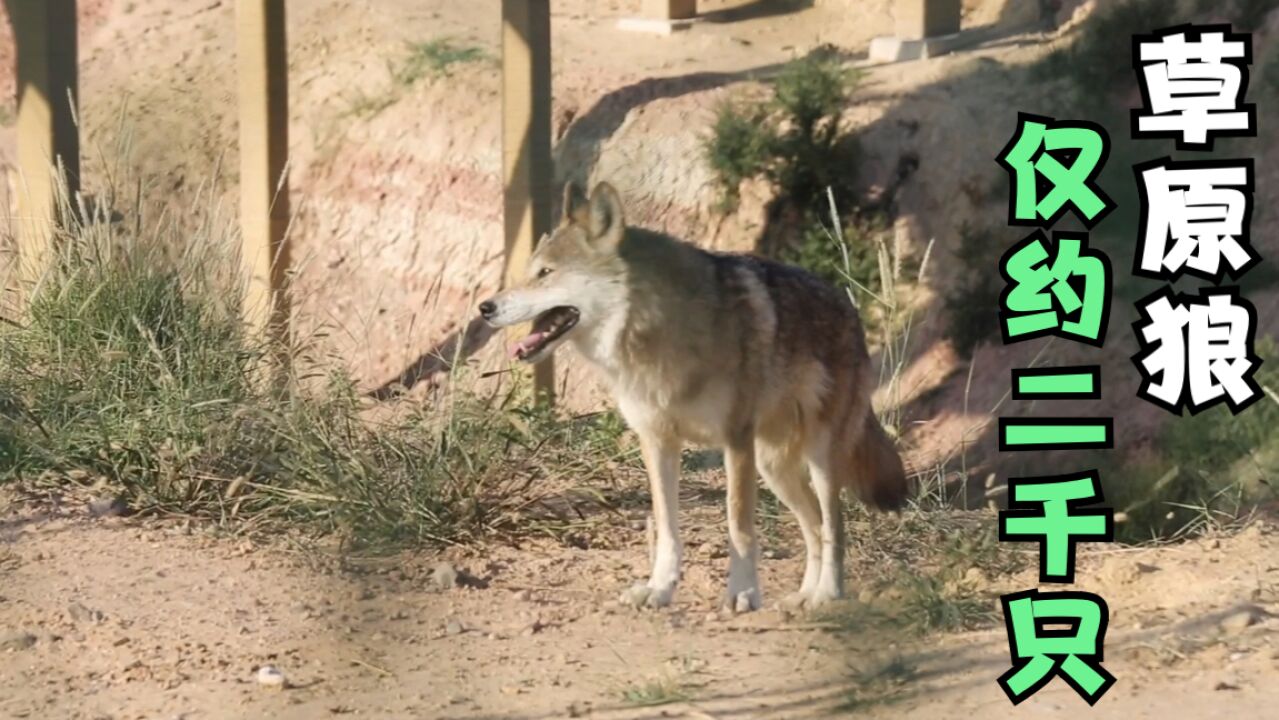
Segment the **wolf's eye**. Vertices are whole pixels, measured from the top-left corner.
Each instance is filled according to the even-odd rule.
[[[553,269],[549,267],[542,267],[537,273],[537,278],[539,279],[544,278],[550,275],[553,271]]]

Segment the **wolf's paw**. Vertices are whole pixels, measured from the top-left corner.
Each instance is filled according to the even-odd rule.
[[[734,613],[744,613],[758,610],[762,605],[760,592],[756,587],[734,593],[731,588],[723,597],[722,608],[727,611]]]
[[[824,589],[820,587],[809,595],[806,604],[807,609],[816,609],[834,602],[839,601],[843,597],[842,593],[835,589]]]
[[[621,604],[638,609],[648,608],[653,609],[665,607],[671,604],[674,593],[674,585],[663,588],[654,588],[641,582],[625,590],[620,597]]]

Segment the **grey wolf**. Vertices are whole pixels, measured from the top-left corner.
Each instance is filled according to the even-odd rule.
[[[873,509],[895,509],[903,506],[909,491],[900,456],[872,412],[870,362],[858,313],[846,295],[801,269],[752,256],[708,252],[664,234],[627,226],[619,193],[607,183],[597,185],[588,197],[572,183],[565,187],[562,220],[532,253],[524,280],[480,304],[480,316],[497,328],[532,321],[531,331],[512,345],[511,354],[520,361],[534,364],[569,343],[600,373],[627,424],[637,433],[650,480],[656,536],[649,581],[623,592],[623,601],[641,608],[669,605],[679,579],[682,552],[677,519],[680,458],[683,442],[722,447],[727,478],[729,565],[725,606],[735,612],[760,608],[761,594],[757,570],[758,540],[754,523],[759,475],[798,519],[806,547],[806,567],[800,588],[786,602],[813,607],[843,596],[843,542],[840,491],[846,487]]]

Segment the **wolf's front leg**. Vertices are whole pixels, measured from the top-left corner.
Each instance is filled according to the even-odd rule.
[[[753,443],[748,441],[725,449],[725,463],[727,474],[727,490],[729,549],[729,574],[724,607],[732,612],[746,612],[758,609],[761,603],[761,596],[757,565],[758,557],[758,542],[754,523],[758,493],[757,476]]]
[[[651,486],[654,525],[656,534],[651,573],[648,583],[635,585],[623,594],[621,602],[637,607],[664,607],[671,603],[679,579],[682,554],[678,524],[678,496],[680,447],[677,441],[640,432],[641,448]]]

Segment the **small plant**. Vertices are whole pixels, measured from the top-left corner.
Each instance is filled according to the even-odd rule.
[[[679,702],[683,702],[690,699],[687,689],[684,685],[670,678],[666,678],[639,684],[633,685],[624,689],[621,693],[623,701],[632,706],[639,707],[652,707]]]
[[[948,568],[947,572],[936,574],[924,574],[912,571],[904,571],[899,584],[902,595],[897,621],[922,634],[941,632],[953,632],[985,627],[993,623],[996,617],[993,599],[978,596],[976,590],[957,585],[956,568]]]
[[[856,687],[847,697],[840,707],[845,712],[865,711],[875,707],[881,707],[898,703],[910,697],[911,693],[906,690],[907,685],[918,677],[918,668],[900,656],[895,656],[886,662],[874,665],[867,669],[860,669],[855,672],[854,679]]]
[[[372,94],[359,90],[346,99],[346,106],[339,117],[354,117],[364,119],[375,117],[398,100],[397,96],[393,93]]]
[[[439,38],[429,41],[410,44],[408,56],[401,66],[393,72],[393,79],[399,86],[410,86],[425,78],[433,79],[450,76],[453,65],[481,62],[489,59],[487,53],[480,47],[458,45],[448,38]]]
[[[707,160],[717,179],[721,192],[721,205],[723,209],[730,209],[736,205],[739,185],[743,180],[763,174],[768,164],[775,139],[770,130],[764,123],[761,108],[742,108],[728,102],[719,105],[711,136],[705,147]]]
[[[959,244],[955,252],[958,269],[946,294],[950,315],[946,328],[947,335],[960,357],[969,358],[978,344],[999,333],[998,309],[1002,282],[997,275],[1000,258],[1004,250],[998,234],[990,230],[978,229],[966,224],[960,228]]]
[[[841,233],[834,233],[818,220],[809,225],[798,242],[782,249],[780,259],[804,268],[837,287],[852,286],[859,307],[865,307],[873,292],[881,286],[881,280],[878,249],[886,233],[885,222],[875,217],[862,218],[854,216],[845,220]]]

